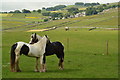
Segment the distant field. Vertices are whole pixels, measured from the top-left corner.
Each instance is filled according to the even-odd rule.
[[[109,30],[105,28],[118,28],[118,16],[117,9],[112,9],[108,11],[97,15],[74,18],[73,18],[58,20],[51,21],[43,23],[36,23],[42,20],[41,18],[45,17],[41,15],[36,13],[26,14],[14,14],[11,16],[6,16],[2,18],[2,25],[3,29],[2,34],[2,72],[2,77],[5,78],[118,78],[118,31],[116,30]],[[38,32],[36,33],[42,36],[45,35],[45,34],[49,36],[51,41],[59,41],[63,43],[65,48],[65,61],[64,66],[65,64],[65,70],[62,71],[58,69],[58,60],[56,56],[51,56],[47,57],[47,65],[48,71],[45,73],[40,73],[34,72],[35,59],[33,58],[27,57],[22,55],[20,59],[20,66],[22,70],[22,72],[18,73],[10,72],[10,65],[9,61],[10,51],[10,47],[16,42],[20,41],[29,42],[31,33],[34,33],[32,32],[27,32],[25,31],[36,29],[44,29],[49,28],[52,27],[58,27],[57,29],[43,32]],[[109,41],[109,44],[108,49],[109,53],[107,56],[106,51],[106,41]],[[63,28],[67,26],[71,28],[70,29],[69,31],[65,31]],[[91,31],[87,31],[92,27],[99,27],[96,29]],[[40,19],[37,18],[24,18],[27,17],[40,17]]]
[[[10,17],[14,14],[0,14],[0,17]]]
[[[10,27],[10,28],[12,27],[16,27],[12,29],[9,30],[20,30],[24,28],[24,30],[33,29],[40,29],[48,27],[62,27],[60,26],[65,27],[65,26],[74,27],[80,27],[78,28],[83,27],[98,27],[102,28],[100,27],[105,28],[117,28],[118,26],[118,16],[117,9],[112,9],[108,11],[100,14],[98,15],[89,16],[83,17],[74,18],[58,20],[48,22],[39,24],[33,23],[34,22],[39,22],[43,20],[41,18],[43,18],[42,15],[40,19],[39,20],[38,15],[37,13],[33,14],[34,13],[28,14],[27,15],[25,18],[22,16],[26,14],[13,14],[13,17],[3,17],[3,29],[6,29]],[[38,18],[33,18],[33,17],[37,17]],[[35,15],[37,16],[34,16]],[[26,18],[27,17],[29,18]],[[10,23],[12,24],[9,24]]]

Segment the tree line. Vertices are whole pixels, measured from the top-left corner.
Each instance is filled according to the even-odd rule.
[[[79,9],[75,7],[71,7],[66,9],[67,11],[68,12],[63,14],[63,13],[56,12],[58,13],[54,12],[49,12],[52,11],[61,10],[66,7],[68,6],[64,5],[59,5],[52,7],[45,8],[44,6],[42,9],[41,9],[30,11],[31,10],[23,9],[22,11],[18,10],[8,12],[10,13],[27,13],[36,12],[40,13],[44,16],[50,16],[54,18],[55,17],[60,17],[58,18],[66,17],[66,18],[71,16],[69,15],[74,15],[81,12],[85,12],[87,16],[88,15],[91,15],[98,14],[98,13],[103,11],[103,10],[111,8],[120,7],[119,3],[118,5],[116,4],[112,5],[108,4],[110,3],[104,4],[99,5],[101,4],[97,2],[98,3],[90,3],[76,2],[75,5],[80,6],[90,6],[85,9],[87,10],[79,10]],[[94,6],[97,5],[99,6]]]
[[[86,3],[80,2],[76,2],[75,5],[80,6],[88,6],[86,7],[90,6],[94,6],[99,5],[101,4],[97,2],[98,3]]]
[[[41,13],[41,9],[31,11],[26,9],[21,10],[23,11],[17,10],[8,12],[11,13],[27,13],[36,12]]]
[[[120,7],[120,5],[115,4],[113,5],[109,5],[109,3],[105,4],[103,4],[96,7],[91,6],[91,7],[86,8],[86,15],[94,15],[99,13],[100,12],[104,12],[102,11],[108,9],[113,8]]]

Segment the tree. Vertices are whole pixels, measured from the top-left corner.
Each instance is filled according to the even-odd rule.
[[[68,13],[63,16],[66,18],[70,17],[70,14]]]
[[[105,7],[108,5],[104,4],[101,6]]]
[[[49,7],[45,9],[48,11],[54,11],[62,9],[66,7],[65,5],[58,5],[54,7]]]
[[[33,12],[36,12],[36,10],[33,10]]]
[[[44,8],[46,7],[42,7],[42,10],[46,9]]]
[[[79,13],[79,9],[77,8],[72,7],[72,8],[67,9],[69,13],[69,14],[76,15],[74,14]]]
[[[93,6],[97,5],[97,3],[91,3],[92,7]]]
[[[113,8],[117,7],[117,5],[112,5],[112,9]]]
[[[66,5],[58,5],[54,7],[56,10],[59,10],[66,7]]]
[[[22,12],[25,13],[31,13],[29,10],[23,9]]]
[[[86,15],[93,15],[98,13],[96,9],[97,8],[92,7],[88,7],[86,10]]]
[[[67,9],[69,13],[71,13],[79,11],[79,9],[77,8],[72,7],[72,8]]]
[[[84,3],[82,2],[76,2],[75,5],[82,6],[84,6]]]
[[[48,11],[55,11],[55,8],[54,7],[50,7],[45,9]]]
[[[14,13],[14,11],[10,11],[9,13]]]
[[[84,6],[93,6],[100,5],[100,3],[96,2],[98,3],[85,3]]]
[[[98,6],[97,9],[98,12],[102,12],[104,9],[102,6]]]
[[[63,17],[63,13],[57,13],[53,12],[55,13],[50,13],[50,15],[52,18],[59,17],[61,17],[59,18]]]
[[[50,12],[43,12],[42,15],[45,16],[50,16]]]
[[[39,13],[41,13],[41,10],[39,9],[36,11]]]
[[[99,5],[101,4],[97,2],[97,5]]]
[[[85,3],[84,6],[91,6],[91,3]]]
[[[21,13],[19,10],[15,10],[14,13]]]

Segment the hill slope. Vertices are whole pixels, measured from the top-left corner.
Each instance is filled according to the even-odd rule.
[[[22,30],[37,29],[49,28],[54,27],[64,27],[66,26],[75,28],[76,27],[80,28],[81,27],[96,27],[100,28],[98,27],[107,28],[117,28],[118,26],[118,9],[112,8],[114,9],[110,9],[103,12],[97,15],[88,16],[75,18],[71,18],[67,19],[57,20],[47,22],[43,23],[45,22],[40,23],[36,23],[34,22],[38,22],[42,20],[39,18],[28,18],[20,17],[18,16],[23,16],[23,14],[13,14],[13,17],[3,17],[2,24],[3,22],[3,29],[10,30],[8,29],[13,30]],[[28,17],[38,17],[38,14],[30,13],[32,14],[26,14],[30,16]]]

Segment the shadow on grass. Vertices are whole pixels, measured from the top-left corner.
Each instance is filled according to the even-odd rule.
[[[62,73],[68,72],[66,73],[70,72],[74,72],[81,71],[81,69],[67,69],[61,70],[57,69],[59,70],[47,70],[47,73],[52,73],[50,72],[59,73],[57,72]]]
[[[55,69],[56,70],[51,69],[53,70],[48,70],[45,72],[43,73],[65,73],[74,72],[81,71],[81,69],[63,69],[65,70]],[[28,71],[22,71],[25,73],[29,73],[27,72],[34,73],[40,73],[40,72]]]

